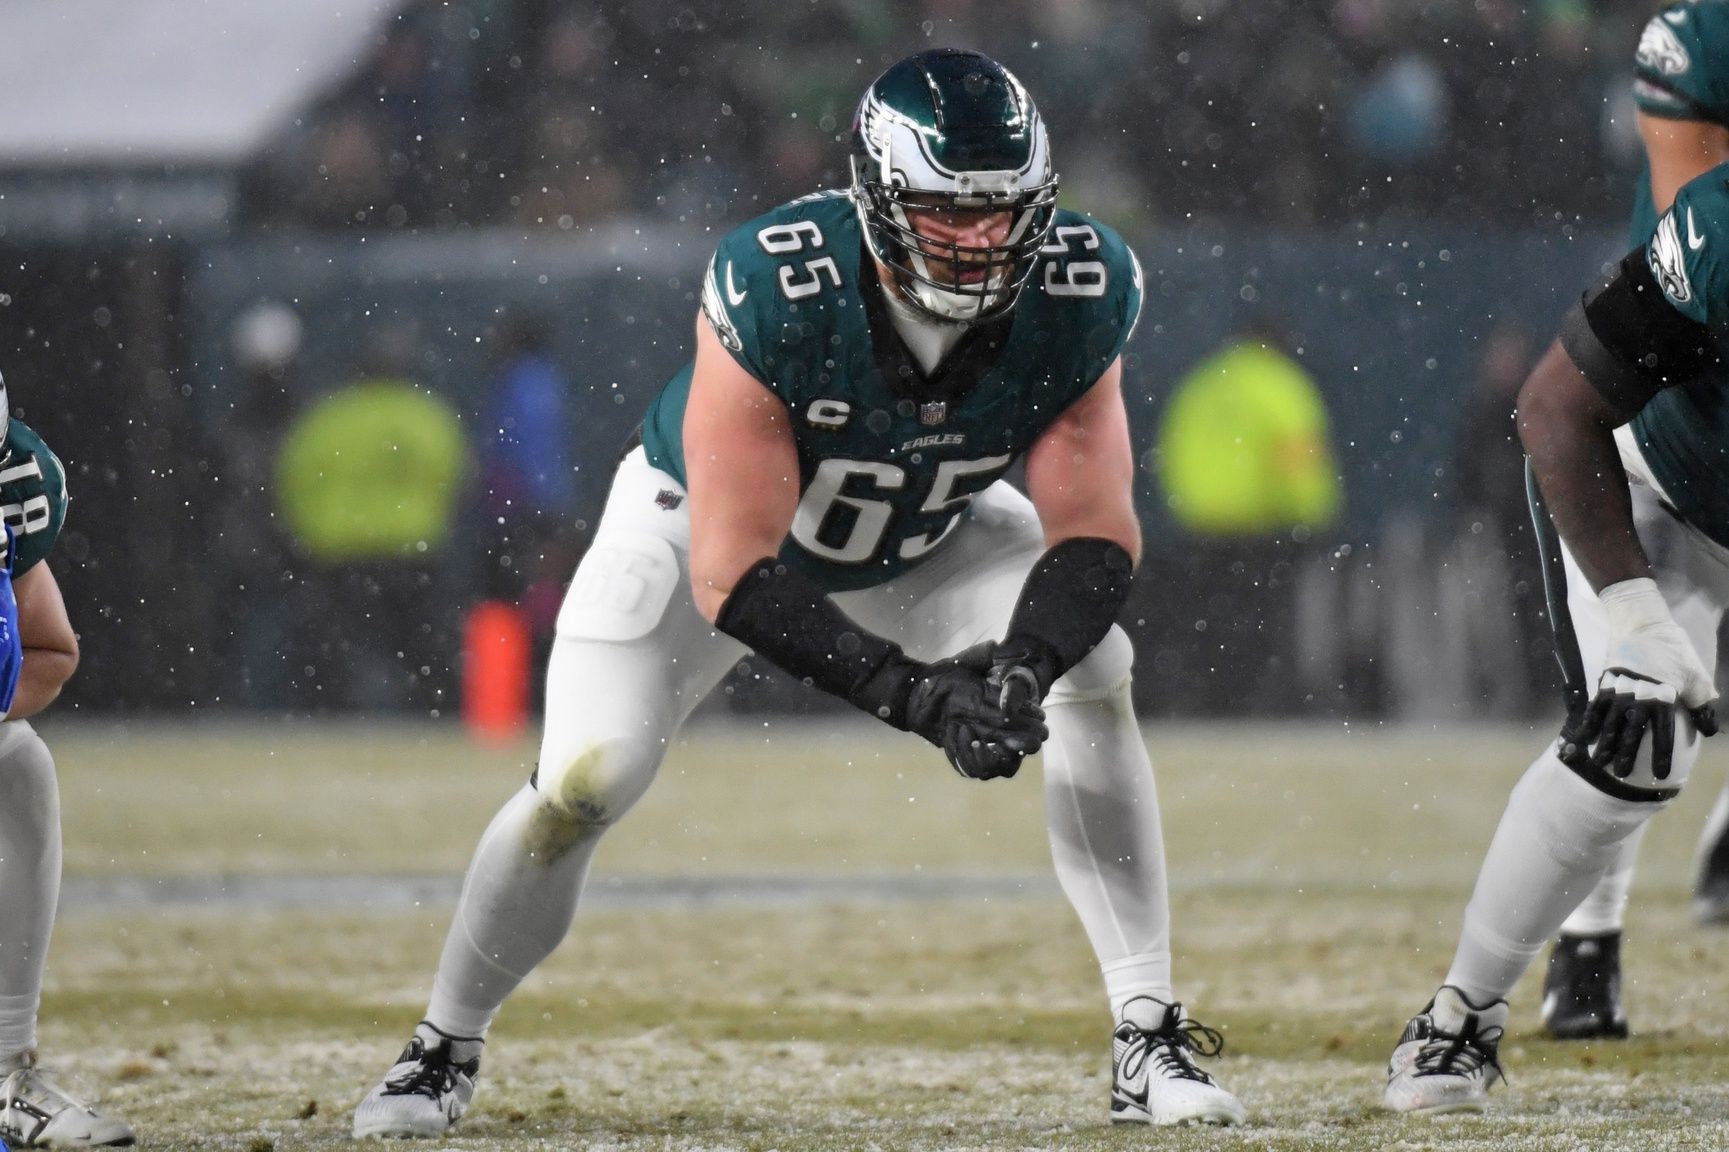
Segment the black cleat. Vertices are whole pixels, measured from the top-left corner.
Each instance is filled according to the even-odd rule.
[[[1620,931],[1596,935],[1560,935],[1552,947],[1547,967],[1541,1016],[1550,1035],[1559,1040],[1627,1038],[1629,1030],[1621,996]]]

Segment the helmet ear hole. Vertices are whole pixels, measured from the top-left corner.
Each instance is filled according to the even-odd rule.
[[[1054,219],[1057,184],[1045,126],[1026,91],[1002,65],[978,53],[944,49],[919,53],[894,64],[866,90],[853,124],[852,197],[874,257],[890,271],[913,305],[945,321],[976,321],[998,315],[1012,307],[1030,276]],[[1005,238],[984,243],[934,240],[917,232],[907,214],[907,208],[1010,212],[1012,219]]]

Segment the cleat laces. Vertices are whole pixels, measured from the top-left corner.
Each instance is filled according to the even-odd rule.
[[[461,1074],[473,1079],[479,1064],[478,1057],[460,1065],[451,1061],[447,1045],[429,1050],[417,1036],[409,1042],[400,1063],[414,1061],[413,1067],[399,1076],[386,1078],[381,1095],[390,1096],[420,1095],[438,1102],[455,1089],[457,1076]]]
[[[1485,1078],[1507,1080],[1504,1070],[1498,1061],[1498,1045],[1504,1030],[1496,1026],[1481,1030],[1475,1017],[1470,1017],[1458,1033],[1443,1031],[1430,1022],[1428,1035],[1416,1058],[1413,1076],[1450,1076],[1469,1077],[1487,1069],[1490,1074]]]
[[[1194,1063],[1194,1056],[1213,1057],[1223,1052],[1224,1039],[1218,1031],[1192,1020],[1173,1020],[1176,1010],[1173,1005],[1157,1032],[1148,1032],[1126,1022],[1119,1027],[1118,1036],[1126,1045],[1120,1064],[1124,1078],[1133,1079],[1149,1060],[1164,1078],[1189,1080],[1213,1086],[1214,1079]]]

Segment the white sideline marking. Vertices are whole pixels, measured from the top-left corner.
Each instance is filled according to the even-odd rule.
[[[818,877],[774,874],[737,874],[706,878],[680,875],[598,877],[586,887],[583,898],[584,908],[642,909],[714,906],[768,906],[945,901],[1060,899],[1060,890],[1051,874],[993,875],[959,873],[883,873]],[[62,888],[61,909],[67,913],[118,912],[137,909],[168,909],[230,913],[300,909],[407,911],[428,907],[453,908],[460,891],[461,876],[310,875],[252,874],[248,875],[81,878],[67,879]]]

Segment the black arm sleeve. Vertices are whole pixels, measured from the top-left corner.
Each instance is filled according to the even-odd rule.
[[[1642,246],[1625,256],[1607,281],[1587,294],[1564,318],[1559,339],[1573,362],[1608,402],[1627,414],[1636,412],[1662,389],[1687,382],[1719,360],[1708,329],[1676,310],[1667,300],[1650,269]]]
[[[716,626],[791,673],[905,731],[908,697],[924,665],[904,655],[899,647],[855,624],[813,581],[769,556],[754,562],[725,601],[717,617]]]
[[[1118,543],[1098,538],[1076,538],[1060,542],[1045,552],[1027,577],[1002,646],[1002,655],[1022,658],[1039,678],[1041,695],[1065,672],[1081,661],[1103,640],[1123,608],[1132,582],[1133,560]]]

